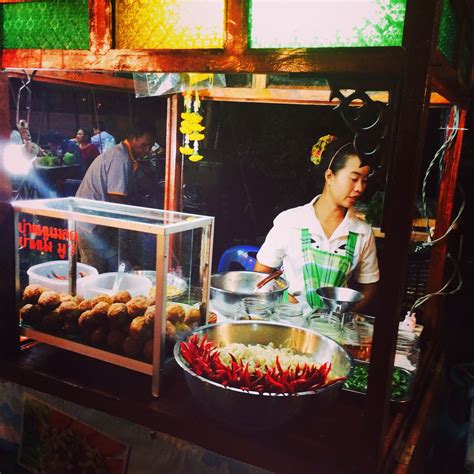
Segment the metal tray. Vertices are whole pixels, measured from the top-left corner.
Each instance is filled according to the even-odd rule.
[[[414,373],[411,372],[403,368],[399,367],[395,367],[393,368],[404,373],[408,379],[408,387],[406,395],[402,398],[393,399],[395,398],[390,398],[390,401],[397,403],[404,403],[408,402],[411,398],[412,394],[413,386]],[[365,395],[366,391],[356,390],[352,388],[348,388],[343,384],[342,390],[349,392]],[[369,367],[369,363],[364,361],[354,360],[354,369],[359,366]]]

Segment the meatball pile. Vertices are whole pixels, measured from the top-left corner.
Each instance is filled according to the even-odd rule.
[[[121,291],[112,296],[104,294],[98,295],[90,299],[58,293],[37,285],[28,285],[23,292],[24,305],[20,310],[20,317],[23,323],[43,331],[65,336],[72,336],[88,344],[151,362],[153,358],[153,332],[156,310],[153,299],[142,296],[132,298],[129,292]],[[177,334],[188,331],[200,324],[201,314],[199,309],[175,303],[167,305],[166,316],[166,335],[168,339],[174,340]]]

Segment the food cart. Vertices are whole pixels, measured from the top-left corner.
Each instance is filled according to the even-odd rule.
[[[126,388],[117,382],[124,375],[117,368],[110,369],[115,382],[106,387],[93,361],[81,361],[89,374],[95,374],[89,379],[65,372],[57,362],[48,361],[51,348],[34,350],[30,355],[11,356],[1,363],[0,376],[45,391],[50,379],[55,393],[82,404],[123,416],[124,400],[132,399],[139,410],[125,410],[126,418],[255,465],[278,471],[306,471],[318,461],[323,472],[345,472],[356,463],[370,473],[390,469],[413,470],[424,460],[430,415],[437,406],[444,362],[440,347],[441,305],[432,300],[425,306],[424,345],[411,401],[403,406],[391,406],[389,392],[412,227],[414,205],[430,102],[456,105],[460,109],[455,142],[445,155],[445,169],[441,183],[434,239],[444,234],[452,221],[453,199],[471,76],[472,43],[472,8],[467,1],[373,1],[366,4],[388,7],[380,23],[358,25],[359,36],[318,41],[318,36],[299,38],[283,34],[284,17],[265,22],[266,1],[208,1],[213,12],[219,12],[213,31],[201,37],[198,28],[186,30],[179,21],[173,25],[175,34],[163,37],[159,20],[153,35],[127,33],[153,19],[152,2],[143,7],[123,1],[91,0],[87,11],[82,1],[76,0],[77,15],[69,12],[71,23],[90,32],[86,37],[67,32],[54,38],[28,36],[11,20],[22,11],[35,16],[35,2],[18,2],[14,5],[4,5],[4,28],[7,27],[2,54],[2,69],[15,72],[22,70],[93,71],[254,73],[256,86],[249,91],[208,91],[208,99],[331,103],[335,98],[343,114],[358,107],[371,113],[377,126],[385,182],[384,217],[382,226],[384,241],[380,284],[367,397],[362,399],[346,394],[337,405],[332,419],[309,416],[305,422],[294,423],[264,440],[221,428],[226,437],[198,429],[208,420],[196,413],[177,373],[171,376],[179,395],[151,402],[143,392],[143,380],[133,373]],[[178,121],[182,107],[180,94],[168,98],[167,158],[165,208],[180,211],[182,164]],[[300,94],[269,88],[264,75],[281,73],[317,74],[326,80],[327,86]],[[445,239],[433,246],[428,279],[428,292],[436,292],[442,285],[447,247]],[[14,287],[2,284],[7,311],[15,311],[11,302]],[[1,104],[8,102],[8,81],[4,73],[1,84]],[[324,15],[312,24],[302,22],[301,32],[328,22]],[[9,270],[1,278],[15,274],[12,258],[1,254]],[[355,134],[363,135],[364,128],[348,118]],[[5,134],[9,122],[4,115],[0,125]],[[375,90],[384,97],[380,102],[369,93]],[[453,107],[448,127],[453,127],[456,112]],[[12,248],[13,242],[4,234],[5,248]],[[8,205],[2,205],[6,221],[11,212]],[[309,13],[298,9],[301,22]],[[346,453],[346,459],[336,458],[342,448]],[[388,37],[381,32],[392,24]],[[55,16],[52,1],[49,14]],[[100,397],[91,396],[99,388]],[[273,26],[279,34],[270,35]],[[71,385],[82,387],[76,393]]]

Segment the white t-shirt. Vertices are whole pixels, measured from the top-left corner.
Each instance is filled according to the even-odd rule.
[[[303,258],[301,240],[301,229],[307,228],[311,234],[313,247],[328,252],[345,255],[345,245],[350,231],[358,234],[351,271],[348,279],[352,276],[354,280],[362,284],[376,283],[379,279],[379,273],[375,242],[371,226],[357,217],[350,207],[343,220],[328,240],[314,211],[313,205],[320,196],[316,196],[310,203],[280,213],[274,220],[274,225],[268,234],[265,241],[257,255],[257,260],[264,265],[274,268],[278,268],[283,265],[285,278],[289,284],[289,293],[300,291],[301,295],[297,299],[305,302],[305,295],[303,271]]]

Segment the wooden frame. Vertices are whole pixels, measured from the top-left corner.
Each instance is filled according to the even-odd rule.
[[[247,50],[246,0],[229,0],[227,5],[226,38],[223,50],[197,51],[115,50],[113,44],[111,0],[90,0],[91,26],[90,51],[26,50],[3,50],[1,60],[1,68],[81,71],[228,72],[268,73],[289,72],[309,72],[327,75],[378,77],[388,76],[397,82],[395,111],[397,118],[391,167],[388,172],[385,206],[391,210],[389,219],[384,222],[385,250],[381,265],[383,275],[379,290],[380,294],[369,379],[366,416],[365,460],[366,472],[376,472],[390,466],[398,449],[404,451],[401,430],[408,427],[400,417],[388,428],[389,393],[400,309],[406,274],[406,266],[417,180],[420,169],[430,94],[433,88],[450,101],[466,107],[468,89],[459,83],[457,75],[434,50],[441,0],[408,0],[403,48],[376,48],[272,50],[253,51]],[[167,206],[171,209],[180,207],[181,168],[176,139],[178,108],[177,96],[169,98],[167,166]],[[453,192],[462,139],[461,133],[454,149],[447,157],[448,167],[441,189],[440,203],[444,210],[438,217],[437,236],[445,229],[451,217]],[[434,311],[427,333],[432,340],[420,366],[419,383],[428,385],[426,363],[437,360],[437,309],[429,308]],[[444,268],[445,243],[435,248],[435,258],[430,269],[430,288],[437,288]],[[209,100],[229,100],[225,92],[217,90],[207,95]],[[242,100],[262,100],[262,87],[258,93],[242,95]],[[287,100],[276,90],[269,99],[276,102]],[[52,80],[60,80],[54,74],[43,72]],[[107,79],[111,87],[119,84],[115,80]]]

